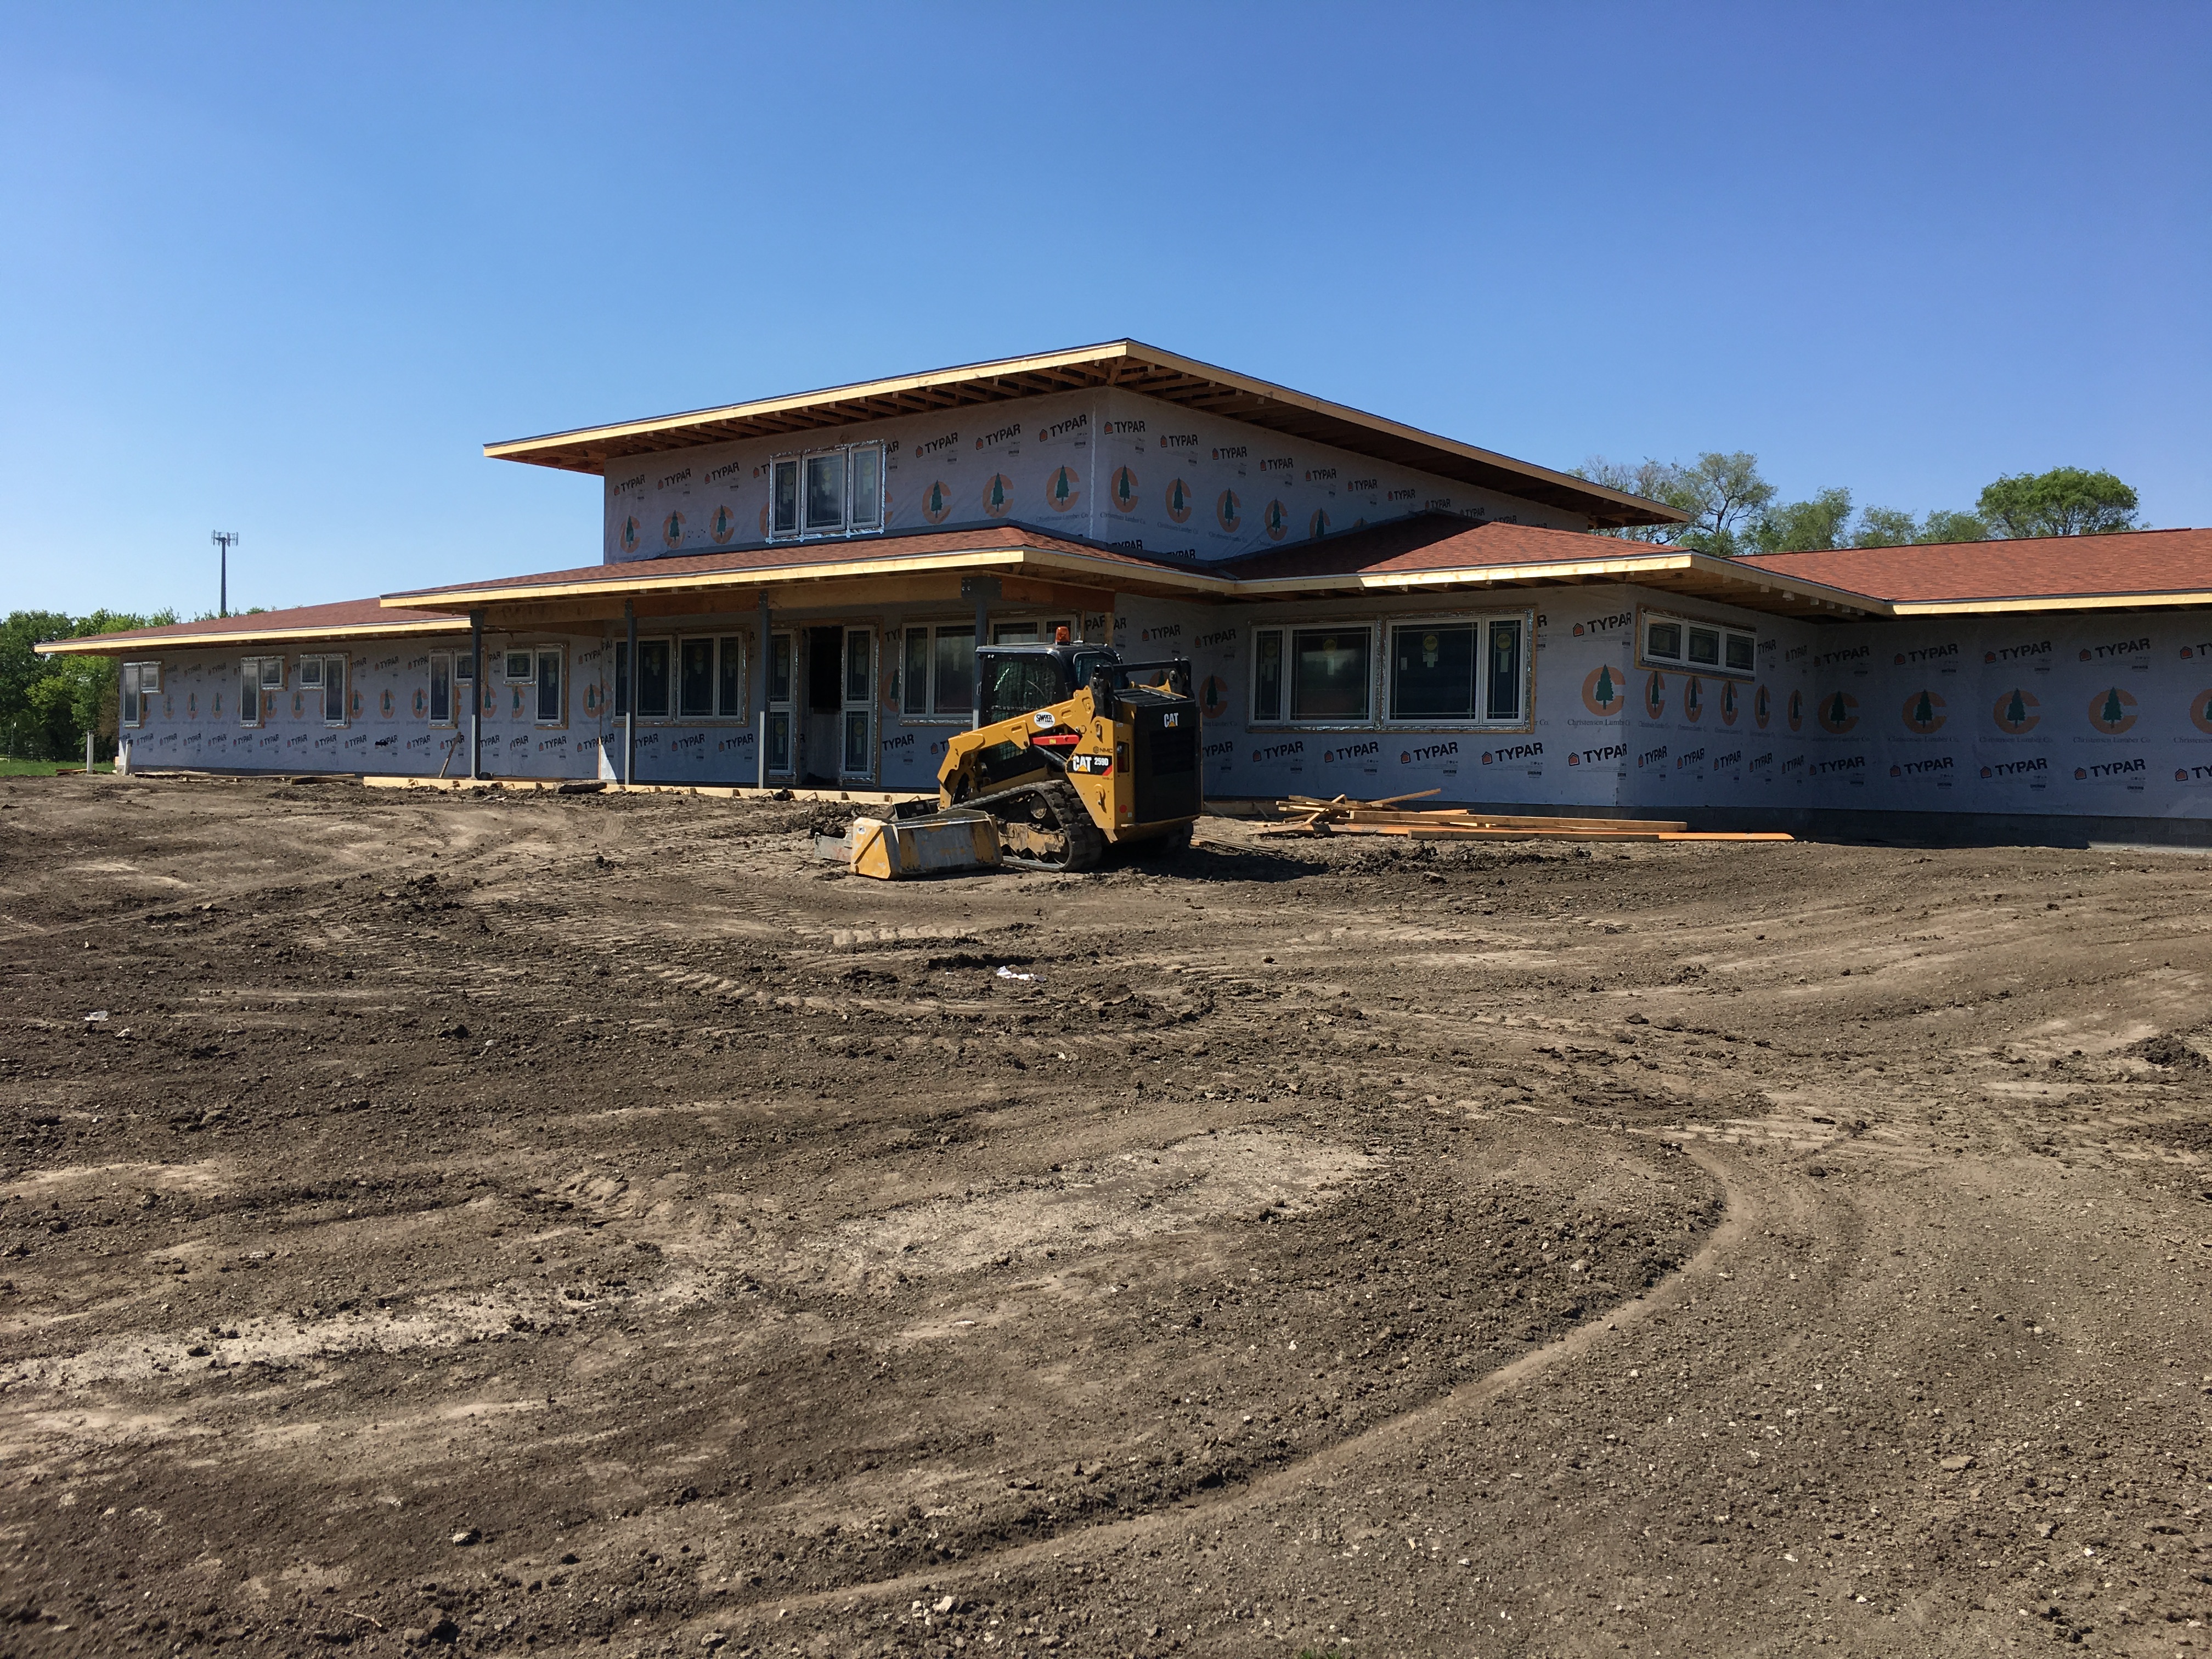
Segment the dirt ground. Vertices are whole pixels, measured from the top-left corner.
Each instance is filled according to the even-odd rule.
[[[877,885],[811,860],[820,807],[659,797],[450,796],[319,784],[0,780],[0,1653],[933,1654],[1966,1654],[2068,1644],[2124,1654],[2203,1654],[2211,1611],[2212,1194],[2212,857],[2191,853],[1784,846],[1453,847],[1281,842],[1211,818],[1183,860],[1097,873]]]

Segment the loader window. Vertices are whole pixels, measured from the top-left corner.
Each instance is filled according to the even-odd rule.
[[[986,659],[988,678],[981,720],[986,726],[1065,701],[1057,661],[1044,656],[1011,656]]]

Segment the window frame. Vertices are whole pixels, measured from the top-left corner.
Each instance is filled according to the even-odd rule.
[[[317,659],[320,666],[319,678],[324,706],[323,723],[326,727],[342,728],[349,725],[349,659],[343,653],[324,653]],[[336,696],[336,714],[332,713],[332,695]],[[304,687],[304,665],[307,659],[302,658]]]
[[[769,633],[766,662],[765,761],[769,776],[792,777],[797,775],[795,723],[798,667],[796,630],[779,629]],[[784,695],[778,698],[774,678],[779,647],[783,654]],[[775,756],[780,740],[782,750],[782,763],[777,765]]]
[[[972,662],[975,651],[975,626],[973,616],[953,619],[909,622],[898,631],[896,667],[897,703],[902,725],[949,725],[964,727],[973,720],[975,684]],[[969,695],[956,710],[939,708],[938,643],[940,635],[965,635],[969,641],[970,674]],[[919,709],[910,701],[910,642],[919,635],[923,646],[921,696]]]
[[[243,728],[258,728],[264,725],[264,659],[257,657],[243,657],[239,662],[239,698],[238,725]]]
[[[566,647],[556,643],[532,647],[533,673],[532,680],[533,723],[538,728],[559,729],[567,727],[569,692],[566,668]],[[549,660],[553,668],[553,690],[557,708],[554,716],[548,717],[544,711],[547,688],[545,670]]]
[[[1389,613],[1362,618],[1298,618],[1250,626],[1247,729],[1295,731],[1458,731],[1509,732],[1533,730],[1536,613],[1533,608],[1510,607],[1436,612]],[[1431,627],[1471,628],[1474,631],[1472,695],[1479,712],[1472,715],[1398,715],[1395,653],[1396,636],[1401,631]],[[1364,716],[1299,718],[1295,711],[1297,635],[1345,632],[1364,629],[1369,636],[1368,714]],[[1510,714],[1492,714],[1490,659],[1494,629],[1504,623],[1518,629],[1517,708]],[[1262,681],[1271,667],[1279,678],[1273,714],[1267,714]],[[1272,636],[1277,643],[1274,659],[1269,662],[1266,641]]]
[[[768,538],[770,542],[817,540],[883,532],[887,522],[884,497],[889,445],[882,439],[773,453],[769,459],[769,493]],[[816,521],[811,514],[811,485],[814,464],[835,458],[842,469],[837,488],[840,507],[836,520]],[[794,480],[788,520],[782,511],[785,477]],[[873,491],[867,491],[860,477],[862,459],[873,479]]]
[[[744,722],[750,714],[750,634],[745,633],[714,635],[714,720]],[[724,693],[734,681],[736,708],[724,708]],[[734,676],[731,672],[730,658],[736,659]]]
[[[429,652],[426,666],[425,700],[424,703],[426,724],[432,729],[455,729],[459,726],[459,680],[456,672],[457,659],[467,653],[447,651]],[[441,666],[444,673],[447,706],[445,715],[441,719],[435,705],[437,683]]]
[[[841,628],[840,667],[839,780],[864,782],[876,777],[880,750],[876,688],[880,649],[879,631],[872,625],[847,623]],[[861,734],[862,764],[853,765],[855,721]],[[854,653],[856,641],[866,653],[866,662],[856,663]]]
[[[1742,625],[1639,606],[1637,621],[1636,645],[1638,666],[1649,670],[1748,682],[1757,679],[1758,630]],[[1660,655],[1651,649],[1650,636],[1654,625],[1678,627],[1681,631],[1681,650],[1672,655]],[[1690,657],[1691,634],[1692,629],[1716,634],[1718,660],[1711,664],[1695,660]],[[1728,665],[1729,644],[1738,638],[1748,645],[1751,665],[1739,670]]]
[[[647,647],[658,645],[668,650],[667,702],[659,714],[639,708],[635,717],[641,723],[654,722],[669,723],[681,718],[672,712],[680,707],[679,658],[676,635],[641,634],[635,641],[641,655]],[[628,716],[635,692],[635,665],[630,662],[629,642],[626,638],[614,641],[613,651],[615,663],[611,717],[618,720]]]
[[[149,697],[161,690],[161,663],[138,659],[123,662],[118,685],[118,726],[131,730],[143,729],[149,719],[148,704]]]

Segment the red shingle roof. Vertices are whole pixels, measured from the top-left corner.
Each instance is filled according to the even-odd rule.
[[[1746,556],[1736,562],[1859,592],[1896,604],[1962,604],[1978,601],[2212,592],[2212,529],[2176,529],[2103,535],[1811,551]]]
[[[1425,513],[1315,540],[1265,550],[1204,567],[1209,573],[1246,582],[1308,579],[1337,575],[1399,574],[1509,565],[1587,562],[1681,550],[1568,531],[1493,521],[1477,524],[1449,514]]]
[[[267,638],[333,636],[370,629],[384,632],[451,629],[457,625],[455,617],[426,611],[386,608],[374,598],[234,615],[225,617],[46,641],[36,647],[42,653],[79,654],[117,654],[122,648],[153,645],[251,643]]]

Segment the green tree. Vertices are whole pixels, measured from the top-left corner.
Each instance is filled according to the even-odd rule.
[[[1687,524],[1629,527],[1601,532],[1624,539],[1681,545],[1728,557],[1748,550],[1745,532],[1771,502],[1777,491],[1759,474],[1756,456],[1747,452],[1706,452],[1688,465],[1650,460],[1631,465],[1592,456],[1575,474],[1595,483],[1659,502],[1685,514]]]
[[[103,750],[112,753],[116,728],[117,656],[40,657],[33,647],[42,641],[82,637],[175,622],[173,611],[143,617],[102,611],[80,619],[53,612],[17,611],[0,623],[0,750],[15,757],[62,760],[81,757],[85,735],[91,732],[104,739]]]
[[[2004,475],[1982,490],[1978,505],[1980,516],[1999,537],[2033,538],[2106,533],[2137,528],[2137,493],[2112,473],[2062,466],[2039,474]]]
[[[1925,544],[1976,542],[1989,538],[1991,529],[1984,518],[1975,513],[1954,510],[1936,509],[1930,511],[1912,540]]]
[[[1753,522],[1747,539],[1752,550],[1761,552],[1831,550],[1844,544],[1853,510],[1850,489],[1838,487],[1822,489],[1809,500],[1786,503],[1766,509]]]
[[[1917,526],[1911,512],[1890,507],[1869,507],[1863,512],[1858,528],[1851,534],[1850,545],[1859,548],[1876,548],[1909,544],[1919,539]]]

